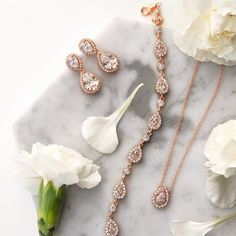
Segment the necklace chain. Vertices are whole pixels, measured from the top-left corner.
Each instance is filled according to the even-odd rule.
[[[162,177],[160,186],[163,186],[166,179],[169,168],[172,160],[178,137],[179,137],[184,118],[189,101],[191,93],[198,70],[199,70],[200,62],[196,62],[193,72],[193,75],[188,87],[186,95],[184,99],[183,106],[180,114],[172,143],[170,147]],[[223,77],[224,65],[220,66],[220,70],[219,77],[217,82],[216,87],[210,100],[208,104],[195,129],[194,130],[192,135],[188,143],[185,151],[175,173],[171,186],[169,190],[172,191],[176,183],[177,178],[181,170],[189,152],[198,134],[215,100],[219,91],[221,83],[222,83]]]
[[[162,208],[167,206],[169,202],[171,192],[172,192],[175,186],[177,179],[182,168],[194,142],[195,141],[212,106],[213,105],[221,86],[223,79],[224,66],[222,64],[220,67],[220,71],[216,85],[211,98],[199,121],[190,138],[188,142],[185,150],[182,157],[176,170],[171,184],[169,188],[165,186],[165,182],[173,157],[178,138],[179,137],[184,118],[189,102],[192,90],[200,64],[200,62],[196,62],[193,72],[193,74],[187,89],[187,92],[184,98],[183,106],[182,107],[175,132],[167,157],[166,162],[161,180],[159,187],[155,191],[152,196],[152,202],[155,208]]]

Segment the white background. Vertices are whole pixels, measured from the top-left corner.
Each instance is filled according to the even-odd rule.
[[[56,77],[59,72],[65,68],[64,60],[68,53],[77,50],[77,45],[80,39],[84,37],[94,37],[113,17],[122,17],[148,21],[151,19],[144,19],[140,14],[140,7],[148,2],[139,0],[44,0],[0,0],[0,112],[1,121],[0,124],[0,139],[1,143],[0,150],[0,186],[1,190],[0,195],[0,235],[5,236],[37,236],[36,217],[35,209],[30,194],[25,191],[15,180],[13,176],[13,159],[17,157],[17,151],[12,130],[12,125],[37,97],[43,92]],[[165,11],[170,11],[167,16],[172,16],[173,7],[169,8],[164,5]]]

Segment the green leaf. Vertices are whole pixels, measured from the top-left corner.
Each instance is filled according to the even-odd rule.
[[[58,190],[51,181],[46,184],[46,186],[44,186],[44,181],[42,180],[40,185],[39,196],[38,220],[38,225],[40,236],[52,236],[54,231],[55,231],[57,225],[62,211],[65,193],[66,191],[66,185],[61,186]]]

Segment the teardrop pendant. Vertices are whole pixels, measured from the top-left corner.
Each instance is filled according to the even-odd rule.
[[[80,85],[82,89],[85,93],[92,94],[93,94],[99,91],[101,87],[101,83],[100,79],[91,72],[90,72],[83,70],[80,74]]]
[[[87,39],[82,39],[79,44],[79,48],[83,54],[84,53],[86,55],[92,55],[97,53],[97,49],[95,44],[93,40],[89,39],[85,38]]]
[[[77,54],[72,53],[68,55],[66,59],[66,64],[68,68],[74,71],[80,71],[82,67],[82,62],[80,58]]]
[[[113,219],[109,219],[107,223],[106,224],[105,228],[105,232],[107,236],[117,236],[119,231],[118,225],[117,224]]]
[[[152,202],[154,206],[154,207],[158,208],[162,208],[166,207],[169,201],[169,196],[170,192],[167,187],[161,186],[159,186],[157,190],[154,193],[152,197]]]
[[[99,65],[103,71],[110,73],[111,72],[115,72],[119,67],[119,60],[117,56],[110,52],[102,51],[98,51],[97,53],[97,57]]]
[[[123,181],[121,181],[121,182],[115,185],[113,189],[113,195],[114,199],[123,199],[125,197],[126,193],[126,187]]]

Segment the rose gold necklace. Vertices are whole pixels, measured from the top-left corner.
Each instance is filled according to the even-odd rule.
[[[119,228],[117,223],[114,219],[114,214],[117,210],[119,203],[126,195],[127,189],[126,191],[127,177],[130,175],[133,165],[142,159],[142,149],[145,143],[149,141],[152,136],[154,131],[159,129],[161,125],[161,118],[160,114],[165,102],[165,96],[168,91],[168,84],[165,78],[165,71],[164,57],[166,56],[167,50],[165,45],[161,39],[161,28],[163,21],[160,11],[160,2],[150,7],[142,7],[142,14],[145,16],[153,14],[152,22],[155,24],[155,36],[156,40],[154,48],[154,53],[158,62],[159,78],[156,84],[156,91],[159,95],[156,112],[149,118],[147,131],[138,143],[128,154],[128,164],[123,170],[123,175],[119,183],[113,187],[113,200],[109,208],[108,220],[105,227],[105,232],[107,236],[118,236]],[[191,148],[210,109],[213,104],[219,90],[223,77],[223,71],[225,67],[221,66],[219,78],[215,91],[200,121],[189,142],[182,158],[176,172],[170,188],[164,187],[164,185],[173,154],[180,131],[185,113],[191,93],[193,85],[200,63],[197,62],[193,72],[193,75],[185,98],[184,103],[179,119],[177,127],[164,170],[160,185],[153,195],[152,200],[154,206],[160,208],[166,206],[169,200],[169,196],[176,182],[177,177]]]
[[[172,160],[178,137],[179,137],[182,125],[186,110],[187,109],[191,93],[196,76],[199,68],[200,62],[196,62],[193,72],[192,78],[189,84],[184,100],[182,109],[179,117],[177,126],[167,157],[162,177],[159,186],[152,196],[152,201],[153,205],[157,208],[162,208],[168,205],[170,195],[176,183],[176,181],[193,144],[196,139],[199,132],[215,100],[219,91],[223,79],[224,65],[220,66],[220,71],[216,85],[215,89],[211,98],[196,127],[193,132],[192,136],[188,142],[185,150],[178,166],[175,172],[173,179],[169,188],[165,186],[165,183],[169,168]]]

